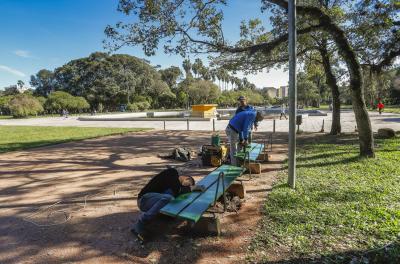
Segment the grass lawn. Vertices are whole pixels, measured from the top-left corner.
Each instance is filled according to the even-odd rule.
[[[388,140],[376,140],[376,159],[359,159],[358,154],[358,145],[354,136],[348,135],[337,138],[325,136],[300,141],[298,155],[297,190],[291,190],[286,185],[287,173],[281,173],[281,179],[274,187],[266,202],[260,227],[249,248],[248,256],[249,262],[271,263],[277,257],[287,259],[282,263],[400,263],[400,137]]]
[[[321,104],[320,107],[306,107],[303,109],[308,110],[329,110],[329,105]],[[341,108],[342,109],[352,109],[352,105],[343,105],[342,103]]]
[[[134,132],[147,130],[148,129],[128,128],[114,128],[80,127],[53,127],[31,126],[0,126],[0,153],[5,152],[47,145],[79,140],[115,134],[121,134],[129,132]]]
[[[0,119],[11,119],[14,117],[5,115],[0,115]]]
[[[384,108],[384,112],[391,113],[396,113],[400,114],[400,106],[388,106]]]

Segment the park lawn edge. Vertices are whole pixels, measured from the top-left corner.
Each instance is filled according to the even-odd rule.
[[[13,128],[20,129],[18,128],[27,129],[42,129],[44,130],[49,128],[54,129],[61,129],[92,130],[111,130],[107,133],[101,133],[85,136],[81,136],[77,135],[69,138],[51,139],[51,141],[45,142],[38,142],[34,140],[30,142],[29,141],[19,142],[9,142],[3,143],[0,138],[0,154],[30,149],[34,149],[44,147],[62,144],[71,142],[75,142],[89,139],[93,139],[110,136],[121,135],[132,133],[144,132],[152,130],[151,128],[124,128],[102,127],[80,127],[68,126],[64,127],[50,126],[22,126],[2,125],[0,128],[0,135],[3,133],[1,128]],[[9,147],[3,147],[8,144],[10,145],[14,144],[16,145],[21,144],[21,146]]]
[[[298,178],[296,190],[289,189],[286,183],[287,175],[287,163],[279,175],[261,210],[263,215],[248,249],[246,260],[251,263],[400,263],[400,192],[398,186],[400,178],[400,138],[399,133],[395,139],[377,139],[376,159],[364,159],[358,157],[358,143],[354,134],[335,137],[327,135],[300,140],[298,151]],[[321,174],[320,166],[326,168],[325,175]],[[332,140],[336,143],[324,143]]]

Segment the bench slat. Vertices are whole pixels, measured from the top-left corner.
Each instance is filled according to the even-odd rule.
[[[246,150],[249,152],[250,152],[250,160],[252,161],[256,161],[259,155],[262,151],[264,148],[264,144],[252,143],[248,146]],[[245,152],[241,151],[242,152],[239,152],[235,155],[237,158],[244,159],[245,155]]]
[[[216,183],[218,176],[220,172],[224,172],[226,177],[225,182],[225,188],[228,188],[232,181],[243,173],[243,168],[238,167],[229,165],[222,165],[202,179],[197,184],[205,186],[207,190],[203,193],[197,192],[193,192],[180,195],[176,198],[163,207],[160,212],[167,215],[175,217],[179,217],[196,222],[200,219],[201,215],[208,209],[209,205],[213,203],[215,197]],[[203,205],[197,207],[196,210],[192,209],[192,205],[197,205],[198,203]],[[221,195],[222,193],[222,182],[220,182]],[[207,203],[207,208],[203,209]]]
[[[217,188],[217,183],[215,183],[205,192],[184,210],[179,214],[179,217],[196,222],[197,222],[205,211],[214,203],[215,199],[215,195]],[[225,190],[231,185],[234,180],[242,174],[243,169],[238,167],[234,167],[229,170],[224,172],[225,174],[224,178],[225,186]],[[218,188],[217,199],[221,197],[223,193],[222,182],[221,178]]]

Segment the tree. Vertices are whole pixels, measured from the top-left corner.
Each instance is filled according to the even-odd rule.
[[[74,113],[77,113],[86,110],[90,108],[90,106],[86,100],[82,97],[75,97],[68,93],[61,91],[55,91],[57,92],[52,92],[48,97],[44,105],[46,110],[52,113],[59,113],[64,109]]]
[[[196,78],[198,78],[198,76],[203,69],[204,67],[202,60],[200,58],[196,58],[194,63],[192,65],[192,70],[195,75]]]
[[[17,87],[20,89],[22,89],[25,83],[21,80],[18,80],[17,83]]]
[[[51,92],[55,90],[55,88],[53,72],[50,71],[45,69],[41,69],[36,75],[32,75],[31,78],[30,82],[31,86],[35,88],[35,94],[38,95],[47,97],[50,93]]]
[[[299,102],[301,102],[306,106],[308,106],[312,104],[312,102],[315,102],[319,100],[319,95],[318,88],[314,82],[309,79],[307,75],[303,72],[300,72],[297,77],[298,81],[298,98]]]
[[[135,0],[124,0],[119,2],[119,10],[127,15],[133,14],[139,17],[133,25],[119,23],[114,27],[108,26],[105,31],[110,40],[106,45],[111,49],[118,48],[125,44],[134,45],[141,45],[147,55],[153,55],[159,43],[163,43],[165,51],[183,55],[189,52],[198,53],[202,52],[217,53],[222,55],[239,54],[233,68],[240,69],[250,66],[250,70],[261,70],[269,65],[259,58],[258,54],[270,55],[269,64],[271,65],[288,58],[278,56],[283,49],[282,44],[286,43],[288,38],[287,32],[275,31],[267,32],[261,27],[257,27],[257,21],[253,20],[254,27],[250,27],[251,31],[247,33],[242,30],[242,39],[230,46],[223,33],[222,28],[223,12],[221,7],[227,3],[223,0],[206,2],[190,0],[186,1],[179,0],[157,1],[148,6],[147,1]],[[344,29],[346,23],[336,23],[334,15],[325,9],[313,4],[318,1],[310,1],[311,4],[297,6],[297,12],[300,17],[307,18],[309,22],[306,26],[300,28],[296,31],[299,36],[316,31],[324,31],[330,36],[335,44],[342,59],[347,68],[349,76],[349,86],[351,91],[353,107],[359,132],[360,150],[360,156],[374,157],[373,135],[370,120],[367,112],[363,95],[363,78],[357,54]],[[288,2],[284,0],[263,0],[263,9],[270,10],[275,7],[288,10]],[[363,1],[356,1],[355,5]],[[255,39],[254,34],[260,36]],[[369,4],[374,1],[367,1]]]
[[[10,101],[14,98],[13,97],[12,95],[7,95],[9,96],[3,95],[5,96],[0,96],[0,114],[3,115],[8,115],[10,114],[10,110],[9,105]]]
[[[189,59],[185,59],[182,64],[182,66],[185,72],[185,77],[187,78],[192,77],[191,71],[192,67],[192,65]]]
[[[161,78],[164,82],[168,84],[168,85],[171,90],[175,88],[176,88],[177,82],[180,77],[181,77],[182,73],[179,67],[173,66],[170,67],[165,69],[158,70],[161,75]]]
[[[23,94],[19,94],[21,95],[16,95],[8,104],[10,111],[10,112],[14,117],[18,118],[22,117],[33,116],[43,112],[43,108],[39,101],[35,98],[31,96]]]
[[[84,97],[94,109],[118,110],[121,104],[127,104],[132,102],[133,98],[139,95],[144,96],[150,96],[149,93],[154,82],[162,79],[160,73],[146,61],[132,56],[119,54],[109,55],[105,53],[95,52],[84,58],[73,60],[51,72],[46,70],[39,71],[35,76],[32,76],[31,81],[32,86],[36,87],[35,94],[46,96],[53,90],[67,92],[72,95]]]
[[[12,95],[16,95],[21,93],[19,91],[17,85],[11,85],[9,86],[4,88],[3,95],[5,96]]]
[[[212,103],[216,102],[217,98],[218,98],[220,93],[218,87],[213,83],[209,81],[201,80],[197,80],[192,82],[189,86],[188,91],[189,98],[192,104]]]

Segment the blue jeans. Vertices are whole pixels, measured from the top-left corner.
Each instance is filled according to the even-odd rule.
[[[168,193],[146,193],[136,202],[138,202],[138,206],[141,212],[138,219],[138,223],[141,224],[145,224],[149,221],[155,218],[155,217],[164,206],[174,199],[174,198],[175,197]]]

